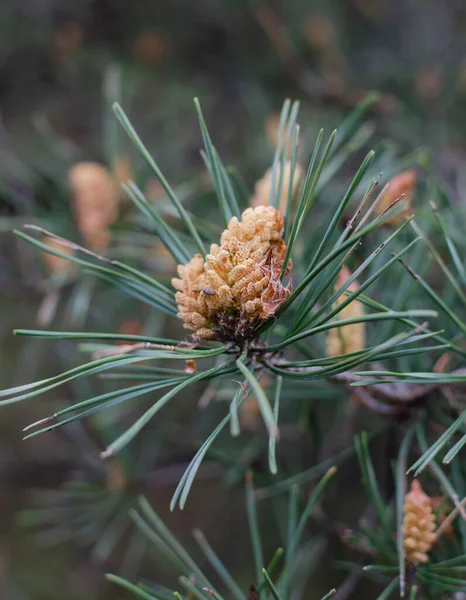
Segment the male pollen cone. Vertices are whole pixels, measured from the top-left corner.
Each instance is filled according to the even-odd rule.
[[[110,173],[103,165],[92,162],[79,162],[69,169],[68,177],[73,199],[73,210],[79,231],[89,248],[97,252],[105,251],[108,245],[110,237],[109,227],[117,220],[119,199],[116,185]]]
[[[364,350],[365,346],[365,326],[364,322],[360,322],[330,329],[327,338],[327,356],[335,357],[340,355]],[[336,318],[340,320],[354,318],[359,318],[365,315],[364,306],[359,300],[353,300],[337,314]],[[348,268],[344,266],[339,273],[335,287],[335,291],[339,289],[347,280],[352,275]],[[348,288],[348,292],[356,292],[359,286],[355,280]],[[347,300],[346,294],[342,294],[336,301],[337,306]]]
[[[390,205],[401,197],[400,204],[404,209],[386,221],[385,225],[390,226],[396,226],[401,224],[407,216],[411,215],[412,209],[412,203],[417,180],[416,171],[413,169],[409,169],[398,174],[392,177],[381,193],[381,197],[377,205],[376,212],[378,216],[385,211]]]
[[[198,339],[213,339],[240,343],[253,338],[258,327],[275,313],[290,295],[291,291],[290,285],[284,287],[280,280],[287,247],[282,237],[283,219],[280,212],[270,206],[260,206],[244,210],[241,222],[234,216],[222,234],[220,245],[212,244],[209,252],[205,259],[198,253],[186,264],[177,266],[179,278],[172,279],[172,283],[177,292],[175,297],[179,308],[178,316],[184,323],[185,328],[195,331],[194,337]]]
[[[429,562],[428,554],[436,537],[434,531],[436,527],[432,504],[432,499],[423,491],[419,481],[415,479],[411,485],[410,491],[406,494],[403,511],[404,517],[402,531],[407,562],[413,564]]]

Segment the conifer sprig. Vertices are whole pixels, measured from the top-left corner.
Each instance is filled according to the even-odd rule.
[[[252,251],[257,253],[255,285],[267,286],[268,300],[264,300],[265,292],[248,292],[250,298],[259,293],[262,310],[254,320],[242,311],[246,301],[235,304],[233,283],[230,291],[205,284],[195,291],[196,312],[203,306],[217,307],[203,313],[202,332],[213,317],[218,324],[210,340],[194,339],[192,343],[159,337],[131,336],[121,346],[105,343],[115,338],[108,334],[60,333],[20,330],[18,334],[39,337],[97,340],[98,344],[83,344],[82,348],[92,353],[93,360],[61,375],[1,392],[2,404],[22,401],[84,376],[106,374],[112,369],[116,377],[124,377],[130,368],[133,378],[144,377],[141,383],[77,402],[26,428],[28,438],[125,402],[135,406],[135,398],[168,389],[101,454],[104,459],[122,450],[177,395],[197,382],[243,380],[256,399],[269,436],[269,468],[273,474],[279,469],[276,452],[280,428],[278,402],[280,395],[275,387],[275,409],[260,381],[265,371],[274,374],[283,390],[292,379],[311,383],[325,378],[345,381],[358,366],[387,361],[391,364],[405,364],[406,372],[397,372],[396,378],[416,382],[420,379],[406,366],[408,358],[432,352],[432,347],[414,347],[428,325],[424,319],[434,320],[438,313],[430,308],[408,306],[393,310],[382,307],[362,293],[374,288],[381,278],[390,277],[402,256],[408,258],[422,235],[412,239],[409,234],[409,219],[384,237],[356,268],[346,282],[334,289],[337,277],[364,239],[369,244],[376,230],[389,221],[399,199],[394,200],[388,213],[371,215],[371,195],[375,184],[368,173],[375,154],[370,150],[346,190],[327,214],[320,230],[312,231],[312,215],[317,206],[326,201],[326,189],[322,182],[336,169],[330,167],[332,160],[337,160],[340,169],[351,155],[350,145],[371,103],[367,100],[348,118],[342,134],[332,133],[321,151],[322,132],[318,136],[311,157],[308,172],[298,197],[294,198],[290,182],[285,212],[288,222],[282,230],[288,238],[279,238],[276,232],[255,245],[253,230],[248,229]],[[205,158],[226,230],[222,236],[222,241],[231,227],[227,245],[208,247],[189,212],[161,172],[121,107],[116,104],[115,112],[125,131],[150,165],[176,210],[178,222],[169,225],[165,214],[145,199],[134,183],[128,183],[126,189],[148,220],[149,226],[181,264],[180,272],[186,273],[192,253],[199,252],[208,276],[215,252],[233,252],[232,248],[241,248],[244,225],[238,218],[241,203],[229,171],[220,161],[197,100],[196,104],[205,146]],[[134,267],[87,250],[74,243],[72,261],[122,291],[170,315],[177,312],[175,295],[171,288],[154,277]],[[271,203],[280,229],[283,217],[278,210],[288,149],[292,141],[291,183],[297,163],[297,126],[298,105],[286,102],[281,117],[281,134],[286,143],[278,145],[272,172]],[[394,323],[390,336],[383,338],[371,337],[374,341],[358,351],[309,360],[325,335],[333,329],[344,332],[346,326],[370,327],[374,332],[386,322]],[[219,434],[231,419],[233,434],[238,432],[237,411],[244,398],[236,393],[226,415],[202,446],[181,481],[172,503],[183,506],[202,460]],[[356,301],[364,302],[365,310],[353,318],[340,318],[340,313]],[[303,226],[311,228],[314,250],[308,261],[308,247],[300,242]],[[19,236],[45,251],[47,246],[33,236],[18,231]],[[341,231],[341,218],[352,204],[356,204],[351,217]],[[42,230],[41,234],[50,235],[65,251],[71,243]],[[196,364],[197,372],[190,374],[183,371],[184,360]],[[294,285],[293,291],[280,282],[291,275]],[[280,248],[275,255],[266,250],[269,243]],[[54,248],[53,255],[66,258],[66,253]],[[348,291],[357,278],[359,285],[356,291]],[[393,258],[387,253],[392,246],[397,249]],[[225,299],[218,303],[216,299],[222,290]],[[188,294],[185,299],[192,307],[194,301]],[[177,235],[184,228],[189,237]],[[171,366],[182,360],[181,369]],[[445,346],[440,344],[433,349],[441,351]],[[256,299],[250,301],[251,306],[258,307]],[[387,377],[395,371],[386,369]]]

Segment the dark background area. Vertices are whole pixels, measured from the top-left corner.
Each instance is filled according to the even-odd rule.
[[[12,336],[13,327],[38,328],[38,310],[50,292],[42,257],[11,235],[11,229],[27,222],[39,223],[62,235],[75,231],[67,184],[67,169],[78,161],[98,161],[111,168],[116,158],[124,155],[136,175],[149,182],[141,159],[117,137],[109,104],[118,98],[170,181],[189,196],[202,187],[201,138],[192,101],[196,95],[201,101],[211,134],[225,162],[237,165],[250,189],[272,162],[275,118],[285,97],[300,100],[304,148],[322,126],[330,131],[369,91],[379,91],[380,99],[370,116],[378,138],[389,137],[403,152],[422,147],[453,188],[466,152],[466,5],[463,1],[393,0],[306,1],[154,0],[83,0],[77,3],[53,0],[4,0],[0,6],[0,382],[2,388],[50,376],[79,362],[72,342],[30,341]],[[0,597],[11,600],[126,598],[103,580],[103,573],[118,570],[123,562],[129,571],[173,581],[157,558],[149,553],[135,565],[125,563],[126,536],[111,555],[99,558],[93,550],[99,532],[65,536],[24,518],[24,510],[60,502],[54,491],[82,484],[110,489],[118,471],[92,463],[115,429],[111,417],[22,442],[22,427],[76,398],[101,389],[98,381],[93,389],[69,385],[41,398],[2,409],[0,421]],[[169,498],[200,437],[193,425],[208,429],[215,416],[198,415],[188,398],[180,398],[179,410],[164,415],[150,442],[138,442],[129,461],[150,476],[142,489],[183,540],[194,526],[200,526],[247,588],[250,559],[241,486],[227,487],[214,462],[208,465],[182,516],[168,514]],[[152,332],[168,327],[148,309],[119,298],[116,290],[94,289],[89,282],[77,290],[65,284],[60,290],[60,304],[46,325],[53,329],[118,331],[132,325]],[[126,206],[116,237],[120,250],[131,237],[132,211]],[[141,258],[151,268],[169,275],[173,268],[156,253]],[[314,578],[317,591],[310,590],[306,597],[315,598],[335,583],[324,571]],[[130,504],[138,490],[138,478],[122,492]],[[355,483],[354,511],[340,508],[346,519],[357,513],[358,493]],[[273,508],[264,507],[263,523],[273,523]],[[266,530],[272,544],[277,534],[269,524]],[[287,447],[291,463],[294,450],[291,441]],[[328,501],[338,502],[336,488]],[[208,214],[208,195],[201,207]],[[355,466],[347,477],[357,479]]]

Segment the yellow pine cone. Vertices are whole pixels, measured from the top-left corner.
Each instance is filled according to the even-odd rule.
[[[187,264],[178,266],[178,278],[173,279],[172,283],[177,292],[175,297],[179,308],[178,316],[184,323],[184,328],[194,330],[196,339],[214,339],[241,343],[247,339],[252,339],[258,326],[273,315],[291,294],[290,286],[284,287],[280,280],[287,246],[282,238],[283,220],[280,212],[269,206],[245,209],[241,222],[234,216],[222,234],[220,245],[212,244],[209,253],[204,260],[200,254],[195,255]]]
[[[363,323],[356,323],[330,329],[327,338],[327,355],[332,357],[347,353],[351,353],[364,350],[366,342],[365,335],[365,324]],[[350,303],[338,313],[337,318],[341,320],[346,319],[363,317],[365,313],[363,304],[359,300],[355,300]],[[335,288],[335,290],[339,289],[352,274],[347,267],[343,267],[338,276]],[[341,304],[348,298],[344,293],[336,300],[336,306]],[[353,292],[357,290],[359,286],[355,281],[349,286],[348,291]]]
[[[103,165],[92,162],[81,162],[74,165],[69,171],[68,176],[73,198],[73,208],[78,228],[87,245],[93,250],[100,252],[107,248],[110,236],[108,229],[115,221],[118,215],[118,192],[114,181],[110,173]]]
[[[435,514],[433,513],[432,500],[422,489],[420,483],[416,479],[412,482],[410,490],[406,495],[403,509],[404,517],[402,531],[407,562],[412,564],[429,562],[428,553],[432,546],[435,539]]]
[[[385,211],[392,203],[403,195],[403,197],[400,201],[400,205],[404,207],[404,210],[400,211],[385,223],[389,226],[396,226],[401,224],[404,220],[412,211],[412,202],[416,185],[417,179],[416,173],[414,169],[410,169],[396,175],[389,181],[387,185],[381,193],[382,195],[376,207],[376,214],[379,215]]]
[[[270,196],[272,185],[273,171],[270,167],[265,173],[261,179],[256,182],[254,195],[251,199],[251,206],[256,207],[262,205],[269,205],[270,201]],[[287,161],[284,165],[282,182],[282,186],[280,198],[279,207],[281,214],[285,214],[290,183],[291,167],[291,162]],[[293,180],[293,188],[292,193],[294,194],[298,186],[303,175],[303,171],[299,164],[296,163]],[[276,184],[276,191],[279,184],[279,169],[277,169]]]

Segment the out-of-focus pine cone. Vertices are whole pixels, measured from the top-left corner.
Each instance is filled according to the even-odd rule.
[[[130,160],[126,155],[119,155],[114,159],[112,168],[114,181],[117,187],[117,191],[120,202],[129,204],[131,200],[122,187],[123,185],[127,184],[132,180],[134,180],[134,176]]]
[[[273,149],[276,149],[280,145],[280,151],[283,152],[287,141],[287,131],[283,131],[281,141],[280,138],[280,125],[281,117],[280,113],[270,113],[266,118],[264,123],[265,133],[268,140]],[[293,146],[293,140],[291,135],[288,140],[286,151],[286,157],[290,159]],[[301,169],[300,165],[296,166]]]
[[[234,216],[221,236],[221,245],[213,244],[204,261],[200,254],[195,255],[187,264],[178,266],[179,279],[173,279],[179,311],[178,316],[184,321],[184,327],[195,331],[195,338],[241,342],[253,338],[256,328],[275,313],[290,295],[290,287],[284,287],[281,282],[281,274],[287,246],[282,238],[283,220],[280,212],[269,206],[260,206],[243,211],[241,222]]]
[[[160,33],[147,30],[140,33],[133,42],[132,52],[134,60],[145,65],[152,65],[159,62],[165,58],[167,53],[167,48],[164,40]]]
[[[65,60],[72,59],[75,54],[82,44],[83,38],[83,30],[80,24],[72,21],[68,21],[61,24],[55,32],[54,41],[54,49],[58,57]]]
[[[376,214],[380,215],[395,201],[401,197],[400,204],[404,209],[389,219],[385,224],[389,226],[396,226],[401,224],[405,218],[411,214],[412,210],[412,203],[417,180],[415,169],[410,169],[396,175],[389,181],[387,185],[381,193],[382,195],[376,207]]]
[[[87,245],[94,251],[104,251],[108,246],[110,235],[108,230],[118,217],[118,195],[115,183],[111,175],[103,165],[91,162],[82,162],[74,165],[69,171],[68,175],[73,197],[73,208],[78,228]]]
[[[266,118],[264,123],[266,136],[274,148],[278,146],[280,125],[280,113],[270,113]],[[282,145],[280,149],[283,150],[283,139],[282,141]],[[465,77],[466,80],[466,74]]]
[[[159,180],[154,177],[154,178],[149,179],[144,189],[144,194],[147,199],[152,202],[158,202],[163,199],[167,195],[162,185]]]
[[[262,205],[269,205],[273,176],[273,171],[271,167],[265,173],[261,179],[256,182],[254,195],[251,199],[251,206],[256,207]],[[280,197],[279,208],[282,215],[285,214],[290,184],[291,168],[291,161],[286,161],[284,167],[283,172],[282,185]],[[294,173],[293,182],[292,194],[294,194],[302,178],[303,171],[299,164],[296,164]],[[276,189],[279,184],[279,171],[277,168],[276,185]]]
[[[332,357],[347,353],[351,353],[364,350],[366,342],[365,335],[365,324],[362,322],[332,328],[329,331],[327,339],[327,355]],[[354,300],[338,313],[337,318],[341,320],[346,319],[364,317],[364,306],[359,300]],[[352,274],[347,267],[343,267],[338,276],[335,288],[335,290],[339,289]],[[348,298],[344,293],[336,300],[336,306],[341,304]],[[355,292],[359,287],[356,281],[349,286],[348,291]]]
[[[311,49],[318,52],[325,52],[334,49],[336,45],[337,35],[332,21],[326,16],[322,14],[310,14],[304,22],[303,31],[306,40]]]
[[[116,493],[124,491],[127,485],[127,478],[123,467],[121,462],[115,459],[106,462],[107,469],[106,484],[107,490],[110,492],[114,492]]]
[[[428,554],[436,537],[434,531],[436,527],[432,504],[432,500],[423,490],[418,480],[413,480],[410,490],[406,495],[403,509],[404,513],[404,517],[402,531],[407,562],[412,564],[425,563],[429,560]]]
[[[127,319],[121,323],[119,327],[118,332],[124,336],[133,335],[138,336],[142,334],[142,326],[140,321],[136,319]],[[133,342],[129,340],[123,339],[118,343],[124,345],[129,345],[138,342]]]
[[[73,263],[66,259],[44,251],[42,255],[46,269],[49,275],[70,274],[73,270],[74,266]],[[70,248],[58,242],[52,238],[47,237],[42,241],[52,250],[56,250],[62,253],[70,256],[74,256],[74,251]]]

